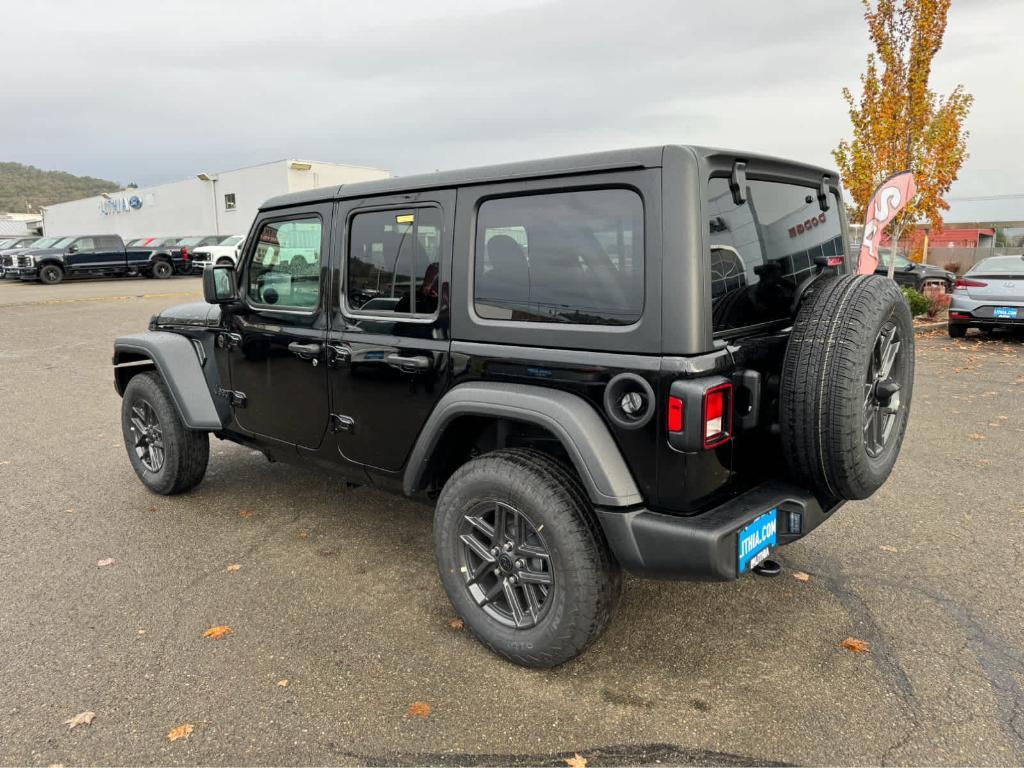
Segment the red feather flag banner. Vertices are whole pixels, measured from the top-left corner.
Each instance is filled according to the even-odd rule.
[[[913,198],[917,190],[916,183],[912,172],[904,171],[893,175],[881,183],[867,205],[863,236],[857,267],[857,274],[873,274],[878,265],[879,259],[879,247],[884,229]]]

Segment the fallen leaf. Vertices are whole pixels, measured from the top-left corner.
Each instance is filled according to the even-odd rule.
[[[894,547],[887,545],[880,545],[879,548],[882,551],[892,553],[897,553],[898,549]]]
[[[571,768],[587,768],[587,759],[577,753],[571,758],[567,758],[563,761]]]
[[[0,461],[0,465],[7,465],[11,464],[11,461],[9,460],[3,460],[5,461]]]
[[[107,558],[96,561],[97,567],[105,567],[113,565],[116,562],[114,558]]]
[[[282,679],[278,681],[277,681],[276,685],[282,687],[288,687],[289,683],[289,679]]]
[[[203,633],[203,637],[218,640],[233,632],[233,630],[228,626],[216,626],[209,629]]]
[[[194,725],[186,723],[172,729],[167,735],[167,740],[173,742],[187,737],[194,731]]]
[[[243,510],[239,512],[239,516],[243,518],[250,518],[253,516],[253,512],[250,510]]]
[[[408,707],[407,716],[412,717],[417,717],[422,719],[426,719],[432,714],[432,708],[427,702],[421,701],[416,701]]]
[[[299,539],[308,539],[310,535],[308,532],[303,531],[296,534],[296,538]]]
[[[968,436],[969,438],[977,440],[984,440],[988,438],[985,435],[977,433],[970,433]]]
[[[328,548],[323,548],[317,551],[322,556],[328,557],[333,556],[337,554],[337,550]]]
[[[146,634],[147,630],[143,629],[138,629],[137,631],[137,635],[141,636]]]
[[[149,512],[156,512],[157,510],[158,509],[154,506],[149,506],[146,511]]]
[[[455,617],[447,622],[449,627],[453,630],[458,631],[463,630],[464,626],[464,622],[460,617]]]
[[[795,579],[802,582],[806,582],[810,580],[810,575],[805,572],[800,571],[796,571],[792,574]]]
[[[91,725],[96,715],[94,711],[86,711],[77,714],[63,722],[68,725],[69,730],[81,725]]]
[[[234,563],[227,565],[226,570],[228,572],[235,572],[240,571],[241,565],[237,563]]]
[[[1000,415],[999,414],[998,419],[1003,420],[1008,420],[1009,417],[1005,415]]]
[[[842,647],[854,653],[864,653],[870,651],[870,644],[866,641],[851,637],[849,637],[841,643]]]
[[[67,509],[66,508],[66,513],[75,513],[76,511],[76,509],[72,507],[71,507]]]

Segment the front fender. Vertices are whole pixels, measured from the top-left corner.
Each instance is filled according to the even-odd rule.
[[[433,451],[448,425],[459,416],[473,415],[527,422],[547,429],[559,439],[576,469],[593,504],[604,507],[625,507],[643,503],[643,498],[622,456],[607,427],[593,407],[579,396],[559,390],[531,385],[480,382],[457,385],[441,398],[417,439],[404,473],[403,490],[408,496],[420,490]]]
[[[214,400],[204,368],[192,339],[179,334],[154,331],[120,337],[115,340],[113,362],[115,367],[136,364],[148,360],[152,362],[166,384],[183,423],[190,429],[211,431],[223,428],[224,424]],[[123,394],[119,377],[114,377],[119,394]],[[215,363],[206,357],[204,365],[211,366]]]

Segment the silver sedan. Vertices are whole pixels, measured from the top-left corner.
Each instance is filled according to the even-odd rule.
[[[968,328],[992,329],[997,327],[1024,329],[1024,255],[1004,255],[985,258],[976,264],[956,282],[949,311],[948,333],[953,338],[963,337]]]

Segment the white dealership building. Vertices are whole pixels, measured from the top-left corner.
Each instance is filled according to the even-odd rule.
[[[137,237],[246,234],[261,204],[269,198],[286,193],[391,177],[391,173],[380,169],[323,162],[286,159],[249,167],[226,171],[197,171],[195,175],[185,180],[147,187],[133,188],[45,207],[42,211],[44,234],[48,236],[73,235],[116,234],[127,240]]]

